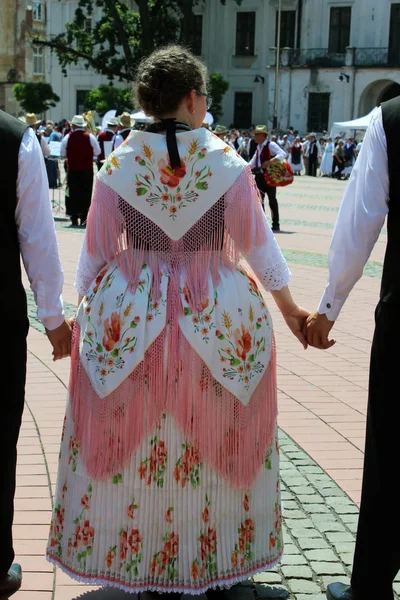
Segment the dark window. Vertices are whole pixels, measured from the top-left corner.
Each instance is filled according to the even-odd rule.
[[[252,112],[253,94],[250,92],[235,92],[234,119],[234,126],[237,128],[248,128],[252,122]]]
[[[388,60],[390,65],[396,66],[400,66],[400,38],[399,34],[400,28],[400,4],[396,3],[391,5],[390,25],[389,42],[389,51]]]
[[[309,93],[308,114],[308,132],[320,132],[328,129],[329,119],[329,111],[330,93]]]
[[[254,55],[255,37],[255,26],[256,12],[237,12],[236,39],[236,55],[243,56]]]
[[[295,39],[296,17],[296,11],[281,11],[281,26],[280,31],[281,35],[280,42],[280,47],[283,48],[295,48]],[[275,30],[276,34],[275,41],[275,47],[278,43],[278,10],[276,13],[276,25]]]
[[[86,97],[89,91],[90,90],[77,90],[76,95],[76,114],[81,115],[85,110]]]
[[[350,44],[351,11],[351,7],[332,7],[330,11],[330,20],[329,43],[329,53],[339,53],[344,54],[347,46],[351,45]]]
[[[202,53],[202,48],[203,26],[203,15],[194,15],[193,27],[194,27],[192,34],[191,45],[192,51],[196,56],[200,56]]]

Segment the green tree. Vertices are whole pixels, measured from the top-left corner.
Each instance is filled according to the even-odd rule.
[[[131,111],[134,107],[131,88],[115,88],[112,84],[108,85],[103,84],[98,88],[91,89],[86,96],[85,105],[85,110],[95,110],[101,117],[109,110],[115,109],[118,115],[125,111]]]
[[[49,108],[54,107],[60,100],[59,96],[54,93],[51,85],[43,82],[30,82],[26,83],[18,83],[13,86],[13,90],[14,96],[24,110],[28,112],[39,114],[46,112]]]
[[[223,78],[223,76],[217,73],[210,74],[209,92],[213,99],[211,111],[213,115],[215,123],[220,119],[223,113],[222,108],[222,101],[223,97],[229,88],[229,82]]]
[[[137,11],[131,10],[126,0],[79,0],[73,21],[66,24],[65,31],[50,39],[44,40],[37,38],[32,40],[34,44],[51,48],[56,54],[64,75],[68,65],[83,61],[86,68],[92,68],[109,79],[129,82],[133,79],[136,65],[141,58],[147,55],[155,48],[168,43],[177,42],[190,46],[193,36],[194,8],[204,0],[136,0]],[[101,8],[102,15],[99,20],[94,22],[93,17],[95,8]],[[240,5],[242,0],[229,0]],[[226,5],[227,0],[220,0],[221,4]]]

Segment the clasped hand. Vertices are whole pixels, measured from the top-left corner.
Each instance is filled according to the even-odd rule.
[[[46,330],[47,336],[53,348],[53,361],[54,361],[71,356],[72,334],[75,321],[75,317],[69,319],[65,319],[61,326],[53,330]]]

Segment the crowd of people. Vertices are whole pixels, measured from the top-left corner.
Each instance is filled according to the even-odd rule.
[[[66,199],[66,213],[70,216],[72,226],[85,226],[93,189],[93,162],[101,169],[107,156],[107,150],[116,150],[129,136],[132,130],[144,130],[149,127],[143,123],[135,123],[128,112],[123,112],[120,116],[108,118],[102,130],[89,121],[85,115],[76,115],[69,121],[63,119],[59,124],[52,121],[41,121],[32,113],[20,119],[34,129],[40,143],[45,160],[50,189],[61,186],[61,174],[57,158],[65,158],[64,167],[67,174]],[[267,184],[263,175],[269,162],[287,160],[295,176],[303,175],[329,177],[340,179],[348,179],[361,147],[352,137],[344,141],[339,134],[333,141],[325,130],[317,140],[317,134],[311,133],[302,138],[291,126],[278,136],[270,134],[265,124],[243,130],[217,125],[212,131],[252,166],[252,171],[262,198],[263,208],[265,195],[267,197],[271,214],[273,232],[280,232],[279,211],[276,187]],[[61,151],[59,157],[53,156],[51,150],[51,142],[61,142]],[[204,120],[202,127],[211,129],[208,123]]]

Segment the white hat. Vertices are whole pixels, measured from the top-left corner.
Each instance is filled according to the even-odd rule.
[[[81,115],[75,115],[71,121],[71,125],[74,125],[78,127],[87,127],[87,123],[83,116]]]
[[[110,126],[117,127],[119,123],[119,119],[116,117],[110,117],[106,122],[106,124]]]

